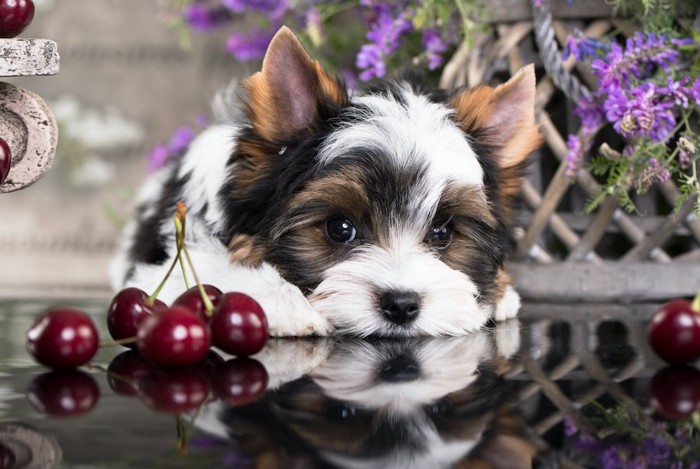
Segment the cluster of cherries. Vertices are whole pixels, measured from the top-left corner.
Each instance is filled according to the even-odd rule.
[[[109,383],[115,391],[128,394],[130,388],[152,406],[179,413],[194,403],[199,405],[210,392],[229,402],[239,403],[265,390],[268,376],[260,363],[252,359],[238,358],[226,363],[211,347],[238,357],[246,357],[261,351],[268,338],[268,323],[263,309],[252,297],[238,292],[223,293],[217,287],[199,282],[185,243],[185,205],[179,202],[175,218],[177,255],[160,285],[152,295],[133,287],[123,289],[114,296],[107,311],[107,326],[113,341],[101,344],[97,329],[89,315],[82,311],[66,307],[52,308],[37,317],[27,333],[27,350],[39,363],[60,370],[70,369],[71,373],[48,373],[43,380],[33,384],[28,395],[45,409],[55,407],[44,389],[56,396],[55,389],[69,390],[68,381],[73,382],[78,393],[84,394],[82,401],[88,408],[97,388],[87,374],[72,369],[89,363],[101,345],[120,344],[134,349],[116,357],[107,370]],[[156,297],[178,262],[185,272],[185,258],[197,284],[180,295],[169,307]],[[190,397],[184,400],[180,397],[168,398],[168,389],[176,389]],[[246,376],[247,385],[240,381],[241,376]]]
[[[700,370],[690,365],[700,359],[700,292],[693,301],[681,300],[674,300],[664,304],[652,315],[647,331],[649,344],[656,354],[670,365],[658,371],[651,380],[650,387],[651,402],[661,415],[673,420],[678,420],[688,418],[700,410]]]

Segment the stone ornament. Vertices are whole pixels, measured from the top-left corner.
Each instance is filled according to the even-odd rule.
[[[58,127],[52,111],[41,97],[30,91],[6,82],[0,82],[0,135],[9,145],[12,157],[12,162],[8,176],[0,186],[0,193],[15,191],[30,185],[43,176],[51,167],[56,151],[58,136]],[[52,75],[57,73],[59,68],[59,57],[55,41],[42,39],[0,39],[0,77],[40,75]]]

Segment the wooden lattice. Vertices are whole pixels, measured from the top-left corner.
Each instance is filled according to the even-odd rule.
[[[519,291],[524,298],[545,300],[646,301],[693,295],[700,286],[700,221],[692,217],[692,201],[682,205],[676,213],[671,210],[680,192],[673,182],[661,183],[635,201],[642,214],[628,214],[621,209],[616,198],[608,197],[593,214],[586,214],[583,208],[588,198],[599,193],[601,185],[586,169],[579,170],[574,180],[566,175],[566,134],[575,132],[578,125],[572,116],[573,102],[557,86],[551,75],[543,73],[538,81],[536,98],[537,114],[546,145],[534,158],[530,174],[522,189],[524,204],[521,227],[514,230],[515,255],[511,267]],[[490,30],[478,37],[471,49],[463,47],[446,67],[441,84],[445,88],[498,80],[498,75],[509,76],[526,63],[535,62],[541,72],[546,68],[535,38],[538,22],[510,15],[507,22],[495,20]],[[612,16],[612,11],[598,8],[602,2],[577,1],[574,12],[571,6],[559,6],[564,20],[557,20],[557,3],[552,8],[554,20],[549,23],[551,35],[562,45],[573,28],[581,28],[586,36],[599,37],[614,29],[624,30],[626,22]],[[594,88],[595,81],[586,64],[577,63],[571,56],[567,61],[560,61],[563,74],[570,70],[585,87]]]

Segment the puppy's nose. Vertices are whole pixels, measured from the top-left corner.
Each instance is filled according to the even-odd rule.
[[[393,383],[414,381],[420,377],[421,372],[419,363],[414,359],[407,356],[401,355],[393,358],[385,362],[382,366],[379,372],[379,376],[382,381]]]
[[[400,291],[392,290],[384,293],[381,297],[379,303],[380,308],[386,319],[396,324],[401,325],[408,324],[416,319],[420,310],[420,297],[416,292],[410,291]]]

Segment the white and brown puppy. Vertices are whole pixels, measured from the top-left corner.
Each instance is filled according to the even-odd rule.
[[[194,140],[184,157],[168,166],[142,189],[136,220],[113,270],[116,287],[137,286],[151,292],[160,282],[176,250],[172,218],[176,202],[184,201],[188,207],[187,240],[201,279],[226,291],[242,291],[256,298],[266,310],[272,335],[349,333],[361,336],[456,335],[479,329],[489,318],[504,319],[516,315],[520,303],[503,268],[511,203],[517,193],[523,161],[542,141],[534,119],[535,74],[532,65],[523,69],[504,84],[494,88],[482,85],[450,95],[427,90],[412,81],[392,81],[351,96],[343,84],[310,58],[290,29],[282,28],[271,42],[260,71],[241,83],[239,100],[230,103],[229,121],[213,125]],[[185,289],[181,276],[171,279],[160,297],[168,303]]]

